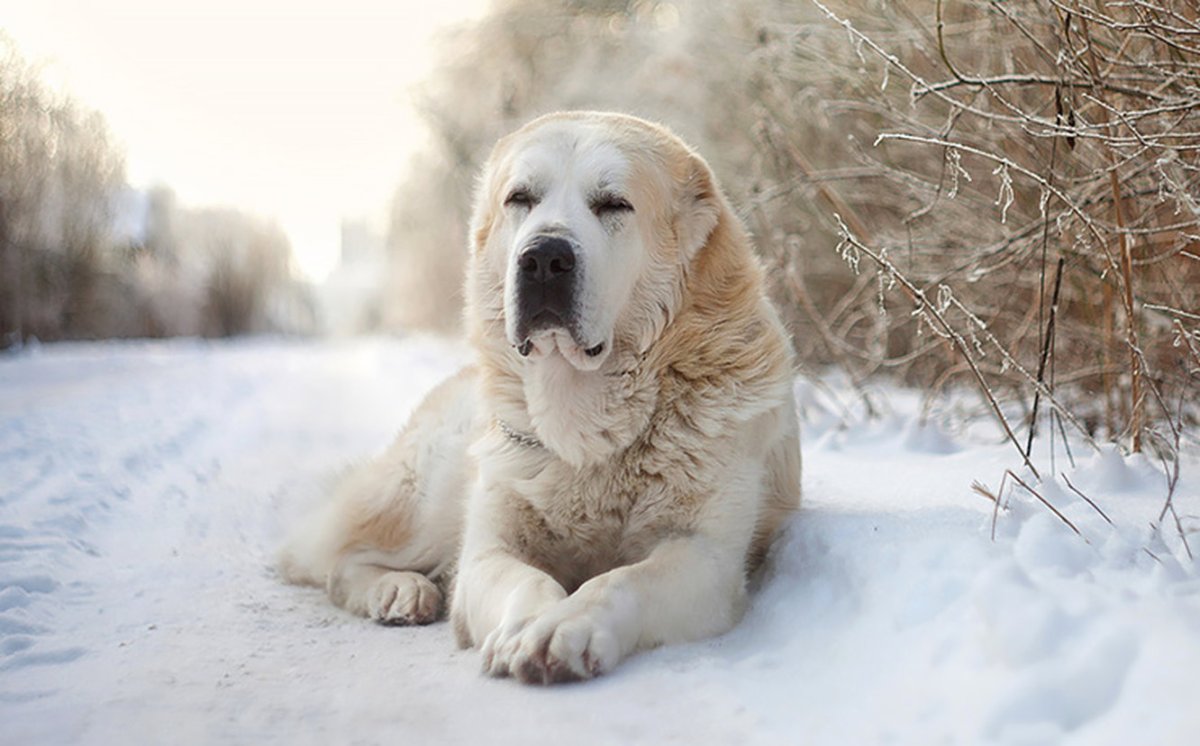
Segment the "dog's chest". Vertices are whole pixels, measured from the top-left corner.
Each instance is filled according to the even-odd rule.
[[[645,471],[637,459],[620,459],[604,466],[577,471],[566,468],[550,468],[537,480],[538,488],[527,495],[518,545],[533,562],[549,572],[570,591],[590,578],[619,566],[635,563],[645,558],[662,539],[689,531],[696,511],[696,502],[687,496],[691,493]]]

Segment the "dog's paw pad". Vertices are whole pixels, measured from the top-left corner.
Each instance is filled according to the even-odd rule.
[[[442,595],[438,588],[425,576],[415,572],[396,571],[384,574],[373,583],[367,596],[367,613],[370,618],[382,624],[393,625],[414,625],[427,624],[436,620],[440,611]]]

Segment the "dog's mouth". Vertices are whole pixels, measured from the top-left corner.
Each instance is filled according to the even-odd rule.
[[[583,349],[583,354],[590,358],[596,358],[603,353],[606,347],[605,343],[602,342],[590,348]],[[517,346],[518,352],[524,357],[528,357],[531,353],[533,349],[533,344],[532,340],[527,338]]]
[[[546,328],[523,338],[514,345],[518,353],[524,358],[541,358],[559,354],[576,369],[583,371],[597,370],[606,358],[610,350],[610,342],[604,340],[591,344],[581,340],[575,331],[560,327]]]

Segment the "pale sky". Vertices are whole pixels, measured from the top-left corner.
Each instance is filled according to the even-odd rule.
[[[482,14],[487,0],[320,0],[0,0],[0,26],[12,36],[27,58],[46,63],[47,79],[105,115],[115,136],[126,150],[129,180],[136,187],[165,182],[189,205],[233,205],[279,221],[291,239],[301,270],[312,279],[322,280],[335,262],[340,217],[380,217],[412,151],[422,145],[423,136],[411,108],[410,88],[430,70],[433,37],[440,27]]]

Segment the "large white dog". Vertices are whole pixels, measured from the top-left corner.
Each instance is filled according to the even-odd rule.
[[[789,339],[764,292],[761,265],[706,163],[671,133],[652,123],[618,114],[579,112],[544,116],[497,143],[483,174],[472,225],[465,320],[478,362],[431,392],[388,452],[350,473],[329,503],[296,533],[280,557],[287,580],[324,586],[336,605],[387,624],[424,624],[439,618],[450,595],[449,616],[461,645],[481,646],[485,673],[538,684],[593,677],[639,649],[719,634],[734,625],[745,608],[747,575],[759,564],[780,524],[799,504],[800,460]]]

